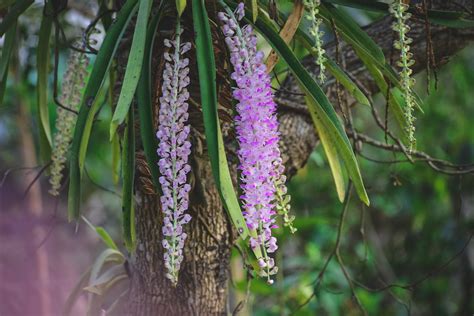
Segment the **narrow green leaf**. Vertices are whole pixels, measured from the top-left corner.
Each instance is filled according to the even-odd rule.
[[[104,80],[126,27],[137,9],[137,0],[128,0],[119,12],[115,21],[111,26],[105,37],[97,56],[88,82],[81,103],[71,148],[70,157],[71,162],[70,167],[70,178],[68,200],[68,217],[70,221],[78,218],[80,211],[80,196],[81,190],[80,186],[82,171],[79,164],[79,153],[83,134],[89,111]]]
[[[193,0],[192,4],[194,28],[196,35],[196,54],[199,77],[202,107],[206,139],[213,175],[224,205],[233,223],[243,240],[249,235],[249,231],[245,222],[232,182],[226,156],[217,110],[216,70],[211,33],[206,10],[204,0]]]
[[[50,156],[52,143],[51,129],[49,116],[48,97],[48,80],[50,60],[50,39],[52,24],[52,19],[51,4],[49,0],[44,9],[43,15],[39,32],[39,39],[37,49],[37,109],[40,134],[39,132],[40,140],[40,156],[42,161],[45,162],[50,160]]]
[[[129,114],[126,121],[127,125],[125,130],[125,134],[123,142],[122,155],[122,172],[123,176],[122,209],[123,213],[122,215],[124,240],[127,248],[130,252],[134,249],[135,237],[135,231],[134,227],[135,223],[134,214],[134,200],[133,196],[134,192],[135,158],[135,135],[133,106],[129,110]]]
[[[117,246],[111,237],[108,233],[103,227],[94,225],[89,221],[88,221],[86,217],[82,216],[82,218],[91,229],[95,231],[102,240],[109,248],[114,249],[118,251],[118,247]]]
[[[0,61],[0,101],[0,105],[4,104],[3,103],[3,99],[4,93],[6,86],[6,82],[8,78],[8,70],[9,66],[10,58],[15,42],[17,30],[17,23],[15,22],[8,30],[5,35],[1,56]]]
[[[113,138],[111,142],[112,158],[112,176],[113,182],[116,186],[118,184],[120,177],[120,146],[118,134],[116,133]],[[109,70],[109,88],[107,101],[112,113],[114,109],[114,97],[115,75],[115,71],[113,68]]]
[[[258,16],[258,10],[259,12],[258,4],[258,0],[247,0],[247,7],[248,7],[252,17],[252,21],[255,22]]]
[[[80,145],[79,154],[79,164],[80,170],[84,170],[86,155],[87,151],[90,137],[94,121],[98,112],[105,100],[108,91],[108,87],[105,83],[99,91],[98,95],[94,100],[92,105],[89,111],[87,119],[84,128],[82,138]]]
[[[115,134],[113,138],[111,143],[112,151],[112,174],[113,182],[116,186],[118,184],[120,177],[120,146],[118,134]]]
[[[370,106],[370,102],[363,92],[360,89],[349,77],[335,62],[328,58],[327,57],[325,65],[330,72],[331,72],[338,82],[340,82],[347,90],[360,104]]]
[[[17,0],[13,6],[11,7],[6,15],[2,20],[0,24],[0,37],[2,37],[11,26],[16,22],[18,18],[28,7],[34,3],[34,0]]]
[[[118,126],[123,123],[127,115],[137,87],[143,62],[146,37],[148,20],[151,10],[152,0],[140,0],[140,4],[130,52],[125,73],[123,82],[118,101],[112,120],[110,128],[110,139],[111,141]]]
[[[187,4],[187,0],[175,0],[176,4],[176,8],[178,13],[178,17],[182,17],[181,16],[185,9]]]
[[[348,180],[346,175],[344,172],[344,166],[336,147],[335,142],[325,128],[323,123],[318,115],[316,111],[310,111],[311,116],[315,124],[318,134],[320,140],[322,144],[328,160],[331,170],[340,202],[344,201]],[[310,103],[314,101],[310,98],[306,97],[306,102]],[[315,107],[314,103],[311,107]]]
[[[152,61],[152,52],[154,45],[154,41],[157,28],[162,13],[161,6],[159,11],[151,21],[147,33],[144,59],[140,79],[138,83],[136,94],[140,126],[140,134],[146,159],[152,175],[153,182],[156,188],[160,188],[158,162],[158,156],[156,152],[158,147],[158,143],[153,125],[152,94],[150,82],[150,72]]]
[[[341,156],[349,176],[353,181],[360,199],[368,205],[369,201],[367,194],[365,190],[359,168],[349,140],[340,121],[325,94],[293,53],[289,47],[274,30],[271,26],[271,22],[261,14],[255,24],[256,29],[263,35],[273,48],[285,61],[306,94],[312,100],[308,104],[310,112],[319,117],[320,126],[324,127],[331,136],[333,142]]]

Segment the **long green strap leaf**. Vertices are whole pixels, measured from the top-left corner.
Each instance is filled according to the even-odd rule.
[[[4,91],[6,87],[6,83],[8,76],[8,69],[11,55],[15,41],[17,30],[17,23],[14,23],[6,33],[3,45],[2,52],[0,60],[0,106],[3,102]]]
[[[136,94],[140,126],[140,134],[146,159],[151,172],[153,182],[156,188],[160,188],[159,177],[160,175],[158,167],[158,157],[156,151],[158,147],[158,143],[153,125],[152,96],[150,74],[152,59],[152,52],[154,45],[154,41],[157,28],[162,13],[161,6],[159,11],[155,16],[150,23],[148,28],[145,48],[144,61],[142,68],[140,79],[138,83]]]
[[[122,215],[123,232],[125,244],[128,250],[130,251],[134,250],[135,238],[134,200],[133,196],[134,192],[135,160],[135,135],[133,106],[129,110],[129,114],[127,118],[127,125],[125,131],[125,136],[123,141],[122,154],[122,172],[123,176],[122,199]]]
[[[126,27],[137,9],[137,0],[128,0],[119,12],[115,22],[111,26],[105,37],[101,48],[98,53],[97,57],[84,93],[79,112],[72,143],[70,157],[71,161],[70,168],[70,178],[68,200],[68,216],[69,220],[77,219],[80,212],[80,194],[81,190],[80,186],[82,171],[79,162],[79,153],[83,134],[89,111],[104,80]]]
[[[360,104],[370,106],[370,101],[362,91],[342,69],[331,59],[327,58],[324,64],[336,79],[339,82],[344,86],[347,90]]]
[[[248,7],[250,12],[251,12],[252,17],[252,21],[255,22],[258,16],[258,10],[259,12],[258,4],[258,0],[247,0],[247,7]]]
[[[39,32],[39,39],[37,49],[37,107],[39,131],[40,156],[42,161],[45,162],[49,160],[51,151],[52,141],[48,102],[48,80],[50,60],[50,38],[52,26],[52,19],[51,4],[49,0],[45,6]]]
[[[250,233],[245,222],[232,182],[226,156],[222,134],[220,130],[217,108],[216,70],[211,33],[206,10],[204,0],[192,0],[192,6],[194,27],[196,35],[196,53],[200,87],[201,99],[206,139],[212,170],[216,184],[226,209],[233,223],[241,237],[245,239]]]
[[[6,16],[5,16],[0,24],[0,37],[2,37],[12,25],[16,22],[18,18],[29,6],[33,4],[34,0],[17,0],[14,5],[10,8]]]
[[[335,142],[325,128],[323,123],[318,115],[316,111],[310,111],[311,116],[315,124],[318,134],[320,140],[322,144],[329,163],[335,184],[339,200],[342,202],[344,201],[348,180],[346,175],[344,172],[344,166],[336,147]],[[314,101],[311,98],[305,97],[306,101],[308,104]],[[314,103],[311,107],[315,107]]]
[[[271,26],[271,22],[261,14],[255,24],[256,29],[263,35],[273,48],[285,61],[306,94],[312,101],[308,105],[311,112],[319,117],[319,121],[331,136],[334,143],[343,160],[349,176],[353,181],[360,199],[368,205],[369,201],[362,179],[356,158],[352,150],[350,142],[332,106],[324,93],[301,63],[277,33]]]
[[[135,94],[143,64],[144,54],[148,20],[151,10],[152,0],[140,0],[139,9],[131,47],[123,82],[118,101],[112,120],[110,128],[110,140],[111,140],[118,126],[123,123],[126,117],[132,101]]]
[[[108,87],[105,83],[101,88],[90,109],[88,115],[86,122],[84,126],[82,138],[80,145],[79,152],[79,164],[80,170],[84,170],[86,155],[87,151],[91,133],[95,118],[96,118],[97,114],[104,102],[108,91]]]

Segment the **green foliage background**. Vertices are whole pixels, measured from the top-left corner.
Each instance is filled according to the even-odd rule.
[[[386,284],[415,285],[409,289],[395,287],[382,291],[371,292],[355,284],[355,292],[369,315],[406,315],[410,312],[419,315],[473,314],[474,306],[473,242],[458,257],[474,229],[474,179],[472,175],[450,176],[434,171],[425,163],[375,163],[359,156],[358,160],[371,202],[371,207],[364,207],[353,192],[344,226],[340,248],[345,267],[353,280],[372,288],[380,288]],[[233,254],[230,300],[231,307],[244,299],[249,287],[249,302],[241,314],[262,315],[359,315],[360,311],[351,293],[350,287],[335,258],[329,263],[320,287],[314,290],[314,283],[335,243],[342,205],[338,201],[331,174],[323,151],[320,145],[311,156],[307,164],[291,181],[289,186],[298,232],[291,236],[286,229],[279,232],[280,248],[277,259],[281,270],[274,286],[269,286],[262,280],[255,279],[248,284],[238,253]],[[431,93],[424,100],[424,114],[417,114],[417,134],[418,148],[434,157],[460,164],[474,162],[474,129],[471,124],[474,113],[474,47],[470,46],[439,71],[438,90],[431,81]],[[111,110],[105,105],[93,130],[86,165],[86,175],[84,179],[84,214],[96,225],[104,226],[118,244],[122,244],[120,220],[120,185],[114,184],[111,163],[112,146],[107,143]],[[66,224],[65,200],[59,200],[59,213],[55,213],[55,201],[46,197],[45,220],[53,216],[59,222],[46,246],[51,257],[49,270],[60,274],[61,269],[71,269],[72,277],[63,283],[45,290],[58,299],[56,309],[60,310],[67,294],[80,275],[104,247],[87,225],[81,225],[77,234],[74,226]],[[6,95],[0,111],[0,166],[1,176],[8,170],[19,167],[20,145],[16,119],[19,103],[31,112],[35,111],[35,87],[34,50],[26,45],[22,53],[26,58],[25,67],[9,80]],[[31,241],[27,238],[29,226],[11,225],[6,219],[25,212],[18,201],[22,199],[21,172],[5,178],[0,191],[2,223],[1,236],[14,250],[0,252],[1,259],[12,267],[25,258],[17,254]],[[373,123],[369,108],[360,106],[353,109],[356,129],[383,141],[384,135]],[[397,155],[364,145],[362,152],[364,156],[385,161],[404,159],[403,155]],[[7,281],[0,285],[0,298],[9,299],[12,292]],[[419,94],[426,90],[425,73],[417,77]],[[384,113],[385,99],[375,97],[379,113]],[[50,102],[50,120],[55,121],[54,104]],[[21,275],[23,267],[8,272],[15,276]],[[302,306],[314,291],[316,295],[306,305]],[[31,120],[32,130],[36,130],[37,121]],[[51,222],[44,220],[45,227],[53,227]],[[24,292],[35,302],[34,294]],[[374,19],[358,14],[359,19]],[[46,178],[41,182],[47,187]]]

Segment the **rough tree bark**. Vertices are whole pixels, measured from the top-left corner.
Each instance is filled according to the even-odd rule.
[[[194,219],[187,226],[188,238],[185,245],[185,253],[178,286],[174,289],[164,275],[161,226],[162,218],[157,196],[151,188],[148,168],[141,152],[137,153],[136,229],[137,233],[137,249],[128,262],[131,279],[131,288],[129,296],[128,314],[140,316],[151,315],[223,315],[229,312],[227,304],[227,293],[230,253],[235,237],[226,214],[223,208],[213,181],[203,135],[201,114],[198,106],[193,111],[191,120],[193,127],[192,181],[193,189],[191,193],[190,212]],[[302,97],[293,92],[300,92],[293,77],[289,76],[285,81],[282,89],[276,96],[279,112],[282,151],[288,175],[292,175],[305,164],[309,155],[317,144],[317,138]],[[438,65],[447,62],[448,58],[464,47],[474,36],[474,29],[455,30],[433,25],[431,29],[433,47]],[[340,54],[343,66],[370,95],[376,93],[377,89],[367,72],[348,45],[341,44]],[[427,63],[426,46],[427,40],[424,21],[415,21],[412,28],[413,48],[416,72],[423,70]],[[383,49],[389,57],[392,44],[391,19],[385,18],[366,27],[367,32]],[[326,90],[332,102],[336,104],[334,89],[334,80],[329,80]],[[313,72],[317,71],[313,58],[307,58],[302,63]],[[156,91],[160,91],[160,63],[156,62]],[[442,0],[433,0],[433,7],[454,8]],[[335,43],[330,43],[327,49],[328,55],[335,59]],[[190,40],[193,35],[189,22],[185,34]],[[192,100],[200,100],[196,90],[191,92]],[[458,4],[470,6],[470,0],[459,0]],[[222,41],[216,41],[216,48],[222,52]],[[217,6],[212,4],[207,7],[213,11]],[[215,12],[209,12],[211,18],[215,16]],[[225,73],[226,69],[218,69],[220,73]],[[160,105],[155,101],[155,109]],[[230,93],[224,93],[226,99]],[[460,6],[454,6],[458,11]]]

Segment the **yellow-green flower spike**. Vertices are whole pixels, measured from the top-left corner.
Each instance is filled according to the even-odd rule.
[[[59,195],[59,190],[61,186],[62,175],[62,171],[66,162],[70,143],[73,135],[74,126],[77,118],[76,114],[63,108],[58,106],[57,108],[56,131],[54,136],[52,156],[51,175],[50,180],[51,188],[48,192],[54,196]],[[82,95],[82,91],[85,85],[87,74],[88,57],[83,52],[72,51],[67,63],[67,69],[63,77],[60,101],[62,105],[72,110],[77,110],[80,104]]]
[[[391,13],[395,19],[395,21],[392,26],[393,30],[398,33],[398,38],[394,43],[395,48],[400,51],[400,58],[397,64],[401,69],[400,73],[400,77],[403,95],[406,103],[405,117],[407,123],[406,130],[408,135],[409,147],[409,153],[413,150],[416,144],[415,133],[415,128],[414,124],[415,120],[414,114],[415,100],[412,91],[416,81],[411,77],[412,73],[411,67],[414,64],[413,55],[410,51],[410,44],[412,43],[412,39],[407,36],[410,28],[407,24],[407,20],[412,16],[408,11],[409,6],[401,0],[394,0],[391,5],[390,10]]]
[[[315,44],[313,48],[316,52],[317,57],[316,59],[316,63],[320,68],[318,79],[320,84],[324,83],[326,79],[325,71],[325,67],[326,57],[324,56],[325,52],[323,48],[323,40],[324,32],[320,30],[322,19],[318,17],[319,13],[320,0],[304,0],[304,4],[309,14],[305,16],[311,23],[309,31],[312,36],[314,36]]]

